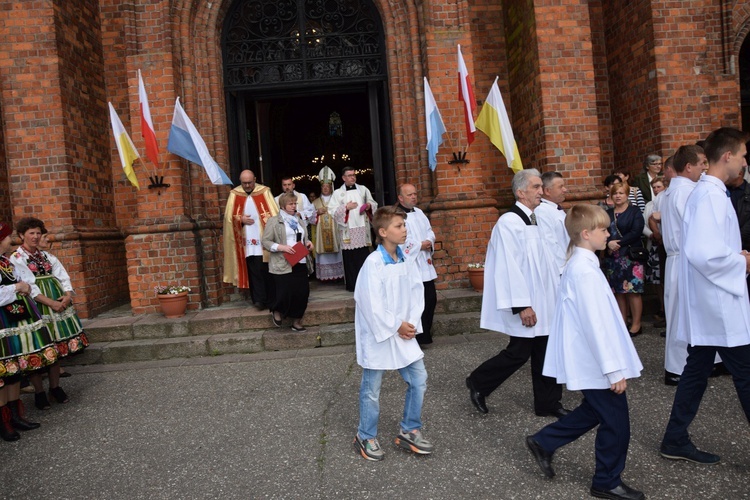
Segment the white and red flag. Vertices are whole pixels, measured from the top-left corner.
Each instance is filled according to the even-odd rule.
[[[461,47],[459,43],[458,48],[458,95],[459,101],[463,102],[464,114],[468,145],[473,142],[476,129],[473,116],[473,113],[476,109],[476,102],[468,72],[461,51]]]
[[[138,70],[138,76],[139,88],[138,86],[141,120],[141,127],[142,135],[145,141],[146,149],[146,155],[157,169],[159,168],[159,151],[152,120],[148,101],[143,81],[140,70]]]

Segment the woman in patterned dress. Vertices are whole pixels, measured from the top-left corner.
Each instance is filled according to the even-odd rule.
[[[611,223],[609,230],[610,234],[604,259],[604,268],[605,274],[612,289],[623,316],[623,320],[627,323],[627,312],[630,311],[632,322],[629,328],[630,335],[634,337],[642,332],[641,320],[642,314],[642,295],[644,291],[644,265],[631,259],[628,254],[628,248],[633,247],[642,247],[641,237],[644,225],[644,220],[641,211],[629,202],[628,198],[629,188],[628,183],[613,183],[610,194],[615,206],[607,211],[610,217]]]
[[[57,361],[57,353],[50,334],[34,302],[30,297],[32,290],[30,284],[19,279],[12,264],[6,255],[10,253],[12,228],[9,224],[0,223],[0,437],[6,441],[14,441],[20,438],[17,430],[24,431],[38,428],[40,424],[27,421],[23,404],[20,399],[20,380],[22,374],[34,374]]]
[[[58,259],[49,253],[39,249],[39,242],[46,229],[42,220],[27,216],[17,223],[16,230],[23,244],[11,255],[11,261],[16,268],[20,277],[31,285],[31,296],[39,305],[40,312],[47,321],[47,327],[54,340],[54,344],[60,359],[81,351],[89,344],[72,303],[72,295],[73,291],[68,274]],[[67,403],[69,399],[64,390],[59,386],[60,372],[59,362],[49,366],[49,395],[59,403]],[[49,409],[50,405],[43,388],[41,374],[37,374],[29,378],[35,390],[35,405],[42,410]]]

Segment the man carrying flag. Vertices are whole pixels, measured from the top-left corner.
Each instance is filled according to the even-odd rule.
[[[140,190],[139,185],[133,169],[133,162],[140,157],[132,142],[111,102],[108,102],[109,107],[111,123],[116,144],[124,172],[126,176],[133,186]]]
[[[425,117],[427,136],[427,145],[429,168],[433,171],[436,169],[437,163],[436,155],[439,147],[443,142],[443,135],[446,131],[445,126],[428,82],[425,76],[424,81],[425,107]]]
[[[496,77],[495,81],[476,121],[476,128],[485,133],[505,157],[508,165],[515,172],[519,172],[523,167],[509,119],[499,88],[497,84],[498,78]]]
[[[225,211],[223,229],[224,257],[224,282],[231,283],[241,289],[250,289],[252,300],[259,308],[263,309],[275,301],[275,290],[268,269],[268,252],[264,251],[261,242],[266,220],[279,213],[269,187],[256,183],[254,172],[245,169],[240,175],[241,184],[230,192]]]

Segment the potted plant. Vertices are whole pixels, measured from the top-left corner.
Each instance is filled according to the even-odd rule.
[[[474,290],[478,292],[482,292],[484,283],[484,263],[470,263],[467,267],[469,278],[470,283]]]
[[[187,307],[188,299],[189,287],[181,285],[170,285],[166,286],[156,286],[154,289],[159,300],[162,311],[166,318],[178,318],[184,316]]]

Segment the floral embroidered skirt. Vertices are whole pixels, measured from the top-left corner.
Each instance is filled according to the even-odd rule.
[[[604,273],[614,293],[637,293],[642,294],[644,291],[644,264],[631,260],[625,253],[627,249],[622,250],[618,250],[606,255],[604,259]]]
[[[0,374],[0,387],[4,386],[6,382],[12,382],[20,375],[42,369],[56,362],[58,358],[58,352],[54,345],[52,337],[39,313],[33,300],[29,297],[17,296],[17,300],[0,308]]]
[[[39,309],[42,315],[47,322],[47,327],[52,337],[60,358],[82,351],[89,343],[85,335],[80,321],[72,304],[66,309],[58,314],[46,305],[38,304]],[[40,289],[42,294],[49,298],[56,300],[65,295],[59,282],[54,276],[36,276],[36,284]]]

